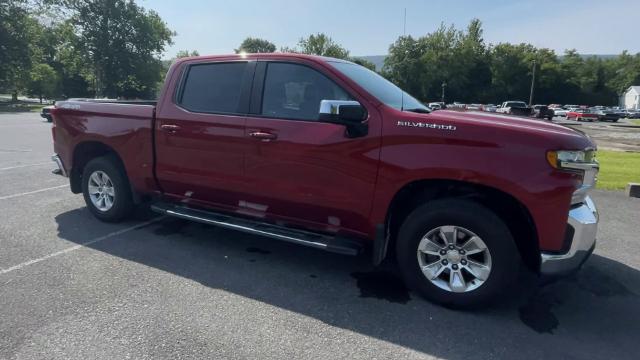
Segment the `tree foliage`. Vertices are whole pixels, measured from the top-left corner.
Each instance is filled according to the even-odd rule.
[[[0,90],[12,93],[15,99],[20,92],[50,98],[105,96],[131,98],[154,97],[172,60],[161,61],[160,57],[175,35],[157,13],[145,9],[132,0],[0,0]],[[525,44],[488,44],[484,42],[482,23],[474,18],[465,29],[442,25],[433,32],[419,37],[401,36],[391,45],[381,73],[418,98],[425,101],[439,100],[444,86],[447,101],[495,103],[507,100],[528,100],[534,64],[536,71],[534,103],[616,104],[619,95],[632,85],[640,85],[640,54],[623,53],[613,58],[583,57],[572,49],[559,56],[554,51]],[[375,70],[374,64],[362,58],[352,57],[349,51],[326,34],[318,33],[301,38],[294,48],[282,47],[280,52],[294,52],[346,59]],[[257,53],[274,52],[277,46],[266,39],[247,37],[235,52]],[[178,51],[176,57],[198,56],[198,51]]]
[[[73,12],[70,22],[79,38],[82,54],[92,66],[94,88],[99,96],[114,97],[151,97],[161,75],[162,64],[159,57],[164,51],[166,46],[172,43],[174,34],[156,12],[146,10],[132,1],[120,0],[68,0],[67,5]]]
[[[342,59],[349,59],[349,51],[337,43],[330,37],[322,33],[313,34],[305,38],[301,38],[298,43],[296,48],[283,48],[281,52],[295,52],[307,54],[331,57]]]
[[[177,52],[175,57],[176,59],[180,58],[191,57],[199,56],[200,55],[198,51],[194,50],[190,52],[191,51],[185,50],[181,50]]]
[[[266,40],[258,38],[248,37],[243,40],[238,49],[235,49],[235,53],[271,53],[276,51],[276,45]]]
[[[24,89],[28,81],[28,75],[32,65],[33,58],[37,57],[37,53],[36,39],[39,33],[39,24],[29,13],[24,1],[18,0],[0,0],[0,89],[12,92],[14,100],[17,100],[18,93]]]
[[[52,98],[57,95],[59,78],[58,80],[58,75],[54,69],[48,64],[37,64],[32,67],[29,75],[29,79],[27,83],[27,94],[40,98],[40,103],[42,103],[43,98]]]
[[[386,59],[383,74],[412,94],[425,101],[440,99],[443,85],[446,84],[446,101],[497,103],[506,100],[528,100],[535,60],[536,73],[534,103],[616,104],[620,94],[630,86],[640,83],[640,54],[633,56],[625,52],[612,59],[584,58],[571,49],[561,57],[551,50],[535,47],[529,44],[516,44],[502,43],[495,45],[488,45],[484,42],[481,22],[475,18],[464,31],[442,25],[437,30],[416,39],[410,36],[403,36],[390,46],[389,55]]]

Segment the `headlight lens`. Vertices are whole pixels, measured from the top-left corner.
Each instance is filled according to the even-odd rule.
[[[547,152],[547,160],[551,166],[557,169],[570,169],[575,168],[573,165],[588,163],[595,163],[595,150],[579,151],[571,151],[561,150],[559,151],[551,151]]]
[[[580,182],[577,186],[572,196],[572,204],[577,204],[584,201],[590,189],[595,187],[597,180],[597,175],[599,170],[599,166],[596,160],[596,151],[590,149],[582,151],[551,151],[547,152],[547,160],[551,166],[557,169],[574,172],[579,174],[581,178]]]

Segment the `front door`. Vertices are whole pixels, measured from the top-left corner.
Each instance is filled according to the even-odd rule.
[[[368,230],[367,222],[371,207],[378,166],[380,143],[380,120],[376,109],[369,109],[369,135],[356,138],[347,138],[344,126],[318,121],[320,100],[354,100],[352,96],[317,69],[298,63],[276,62],[259,62],[256,78],[264,75],[264,82],[255,81],[262,91],[253,91],[264,95],[256,108],[253,97],[251,109],[255,114],[248,116],[246,124],[246,136],[251,140],[247,147],[245,162],[245,174],[248,184],[248,190],[243,196],[242,205],[250,212],[330,232],[345,230],[362,234]]]
[[[158,111],[156,123],[156,172],[159,183],[165,194],[196,204],[209,205],[234,210],[238,202],[243,183],[243,164],[245,151],[248,140],[245,136],[246,113],[248,108],[248,91],[252,81],[255,62],[234,61],[190,64],[184,71],[183,79],[173,103],[166,104]]]

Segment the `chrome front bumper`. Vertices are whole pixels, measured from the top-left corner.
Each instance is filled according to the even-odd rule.
[[[541,257],[541,265],[540,270],[542,275],[562,275],[576,270],[586,261],[593,251],[595,247],[598,221],[598,214],[595,205],[589,196],[586,196],[583,203],[579,206],[570,210],[569,214],[568,223],[573,229],[573,236],[569,250],[563,254],[548,253],[542,252]]]
[[[61,175],[65,177],[69,177],[63,165],[63,163],[59,155],[55,154],[50,158],[56,163],[56,164],[58,168],[53,170],[52,173],[57,175]]]

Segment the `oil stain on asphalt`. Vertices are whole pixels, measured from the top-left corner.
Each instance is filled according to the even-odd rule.
[[[271,253],[270,251],[266,250],[256,247],[249,247],[245,249],[247,250],[246,251],[250,253],[255,253],[263,255],[267,255]]]
[[[360,290],[360,297],[365,298],[373,298],[385,300],[394,303],[406,304],[411,298],[408,290],[401,279],[392,273],[383,271],[374,271],[370,272],[355,272],[350,275],[357,280],[357,285]]]
[[[527,303],[519,308],[519,315],[522,322],[535,331],[539,333],[547,333],[552,334],[554,330],[558,327],[559,322],[555,315],[551,310],[554,302],[550,295],[542,293],[538,293],[530,297]]]
[[[158,226],[153,230],[154,234],[161,236],[167,236],[179,233],[186,236],[183,229],[193,223],[189,221],[180,219],[170,219],[166,220],[160,222]]]

